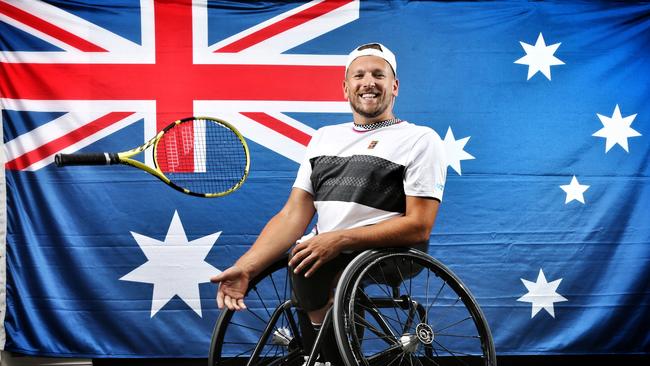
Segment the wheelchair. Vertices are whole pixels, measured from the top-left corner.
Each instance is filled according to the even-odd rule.
[[[366,250],[354,258],[343,271],[335,291],[334,304],[326,316],[321,332],[328,326],[332,327],[341,356],[347,366],[366,365],[396,366],[401,365],[473,365],[496,366],[496,357],[492,336],[484,315],[471,293],[456,275],[439,261],[421,251],[411,248]],[[320,332],[312,350],[303,350],[298,317],[301,310],[292,298],[287,258],[281,258],[251,281],[245,300],[248,309],[241,311],[223,310],[217,320],[212,336],[209,355],[209,366],[246,365],[313,365],[318,351]]]

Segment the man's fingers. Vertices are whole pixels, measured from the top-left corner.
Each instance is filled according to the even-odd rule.
[[[240,299],[238,300],[237,301],[238,304],[241,310],[246,309],[246,306],[243,299]]]
[[[301,262],[295,268],[293,272],[297,274],[301,272],[308,266],[317,259],[315,256],[311,255],[307,256],[307,257],[300,261]]]
[[[222,306],[224,306],[228,309],[237,311],[246,309],[246,306],[242,297],[238,299],[229,295],[222,295],[221,298]],[[218,303],[219,301],[219,296],[217,299]]]
[[[237,277],[233,274],[231,270],[227,270],[213,276],[210,278],[210,282],[214,283],[218,283],[226,281]]]
[[[226,295],[224,299],[224,302],[226,306],[229,310],[236,310],[236,309],[233,303],[233,299],[228,295]]]
[[[232,301],[234,308],[238,311],[243,310],[243,307],[240,305],[243,304],[243,300],[241,299],[237,299],[233,298]]]
[[[290,267],[294,267],[298,265],[303,261],[305,257],[309,256],[311,254],[310,251],[306,250],[303,250],[299,251],[294,254],[289,262]]]
[[[220,274],[210,277],[210,282],[214,283],[218,283],[222,281],[223,280],[222,277],[223,277],[222,274],[223,272],[220,273]]]
[[[224,305],[224,294],[220,291],[218,291],[217,294],[217,304],[219,309],[223,309]]]
[[[310,277],[322,264],[324,262],[320,259],[318,259],[309,269],[305,274],[304,277],[306,278]]]
[[[295,256],[298,252],[303,250],[303,249],[307,246],[301,242],[301,243],[296,244],[292,250],[291,253],[292,256]]]

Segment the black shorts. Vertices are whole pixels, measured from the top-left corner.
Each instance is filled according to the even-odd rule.
[[[291,271],[291,280],[294,299],[303,310],[308,312],[320,309],[326,306],[329,300],[330,296],[335,290],[340,275],[345,268],[360,252],[342,253],[316,270],[308,279],[304,277],[305,270],[299,274],[295,274]]]
[[[335,291],[340,275],[345,268],[360,252],[354,252],[352,253],[342,253],[332,260],[326,263],[308,278],[303,277],[306,270],[296,275],[290,270],[293,293],[293,300],[297,302],[298,306],[307,312],[320,309],[327,305],[331,294]],[[418,265],[414,266],[411,261],[405,261],[396,257],[394,262],[385,262],[370,272],[371,276],[374,272],[374,278],[379,279],[381,283],[385,283],[394,286],[398,286],[404,279],[413,277],[423,269]],[[428,242],[412,246],[414,248],[426,253],[428,246]]]

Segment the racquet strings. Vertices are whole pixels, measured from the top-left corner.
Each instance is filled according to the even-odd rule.
[[[206,194],[215,194],[227,192],[235,187],[244,179],[248,162],[245,147],[235,132],[217,121],[202,119],[196,119],[178,124],[166,131],[156,145],[155,156],[157,166],[172,183],[195,193]]]

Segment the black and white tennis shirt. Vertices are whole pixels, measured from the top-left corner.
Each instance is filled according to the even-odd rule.
[[[370,130],[363,130],[351,123],[327,126],[316,131],[311,140],[293,186],[304,190],[313,195],[318,216],[316,230],[320,233],[369,225],[397,216],[404,215],[406,196],[428,197],[442,201],[447,167],[442,141],[438,134],[430,128],[403,121],[387,126]]]

